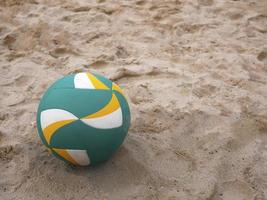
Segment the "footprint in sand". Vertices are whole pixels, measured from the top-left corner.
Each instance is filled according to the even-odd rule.
[[[265,49],[259,53],[257,57],[258,60],[264,62],[266,62],[267,60],[267,49]]]
[[[176,29],[176,33],[179,37],[180,36],[184,34],[189,34],[187,33],[192,34],[200,31],[207,25],[199,24],[190,24],[182,22],[178,24],[177,25]]]
[[[251,26],[257,31],[263,33],[267,33],[267,15],[263,15],[261,14],[259,15],[258,15],[254,17],[249,18],[248,21]]]
[[[12,158],[14,154],[14,149],[12,145],[5,145],[7,146],[0,147],[0,161],[10,161]]]
[[[102,60],[98,60],[88,65],[88,67],[96,68],[100,68],[108,66],[108,63],[106,61]]]
[[[118,46],[117,48],[116,55],[118,58],[122,58],[123,59],[128,57],[129,55],[129,54],[125,48],[121,46]]]
[[[13,49],[13,46],[16,41],[16,36],[13,34],[8,34],[3,40],[3,44],[9,48],[7,49],[11,49],[9,50]]]
[[[79,54],[71,49],[64,47],[60,47],[58,48],[57,48],[49,52],[49,53],[52,57],[57,58],[71,54],[73,55],[77,55]]]
[[[82,7],[77,7],[73,9],[73,12],[87,12],[91,10],[91,7],[87,6],[80,6]]]
[[[7,114],[9,113],[3,112],[1,110],[0,115],[0,121],[3,121],[7,119],[9,115]],[[0,133],[0,138],[1,136],[1,131]]]
[[[136,5],[141,6],[145,5],[147,2],[143,0],[140,0],[136,2]]]

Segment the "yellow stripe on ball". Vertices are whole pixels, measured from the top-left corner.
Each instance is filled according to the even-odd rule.
[[[96,78],[93,74],[89,73],[87,73],[87,75],[89,79],[92,83],[94,85],[95,89],[100,89],[109,90],[109,88],[103,83]]]
[[[115,94],[112,94],[112,97],[109,103],[103,108],[97,112],[87,116],[82,119],[85,119],[96,118],[104,116],[109,114],[117,110],[120,106],[119,102]]]
[[[76,120],[73,119],[69,119],[71,120],[66,120],[60,121],[53,123],[48,126],[43,130],[44,136],[48,144],[50,144],[51,139],[52,135],[56,132],[56,130],[67,124],[68,124]]]

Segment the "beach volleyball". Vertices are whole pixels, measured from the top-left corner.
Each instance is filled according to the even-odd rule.
[[[43,96],[40,102],[37,113],[37,124],[38,132],[43,144],[58,158],[68,163],[81,166],[93,165],[107,160],[120,146],[123,142],[127,134],[130,124],[130,113],[129,106],[121,88],[110,80],[99,74],[89,72],[87,73],[79,73],[63,77],[50,86]]]

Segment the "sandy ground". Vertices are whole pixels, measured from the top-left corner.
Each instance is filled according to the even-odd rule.
[[[79,199],[113,199],[118,200],[133,199],[230,200],[267,200],[267,0],[220,0],[132,1],[120,0],[116,1],[100,0],[96,2],[81,0],[0,0],[0,7],[0,147],[0,200]],[[49,154],[41,143],[37,133],[35,120],[38,103],[43,93],[50,84],[64,75],[87,70],[92,70],[103,74],[116,82],[126,91],[132,112],[132,124],[127,138],[120,150],[106,163],[96,167],[76,168],[66,165]]]

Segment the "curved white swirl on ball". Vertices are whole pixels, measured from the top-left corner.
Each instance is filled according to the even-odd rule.
[[[122,124],[122,113],[121,108],[120,108],[115,111],[107,115],[101,117],[85,119],[82,119],[83,122],[90,126],[95,127],[93,128],[106,129],[120,127]]]
[[[109,89],[106,85],[96,78],[93,74],[89,73],[79,73],[74,76],[74,87],[78,89],[100,89],[109,90]]]
[[[50,144],[50,142],[51,138],[55,131],[63,126],[72,122],[78,119],[76,116],[69,112],[65,110],[59,109],[49,109],[42,111],[40,115],[41,128],[42,128],[44,136],[48,144]]]
[[[75,165],[86,166],[90,164],[90,159],[88,155],[86,150],[67,149],[64,149],[52,148],[54,152],[55,152],[60,156],[64,158],[66,160]]]
[[[122,111],[118,100],[115,94],[112,94],[112,97],[110,101],[107,105],[97,112],[87,116],[81,119],[84,123],[88,125],[96,128],[103,129],[116,128],[121,126],[123,122]]]
[[[95,88],[93,84],[88,77],[86,73],[79,73],[75,75],[74,80],[74,84],[75,88],[88,89],[95,89]]]

